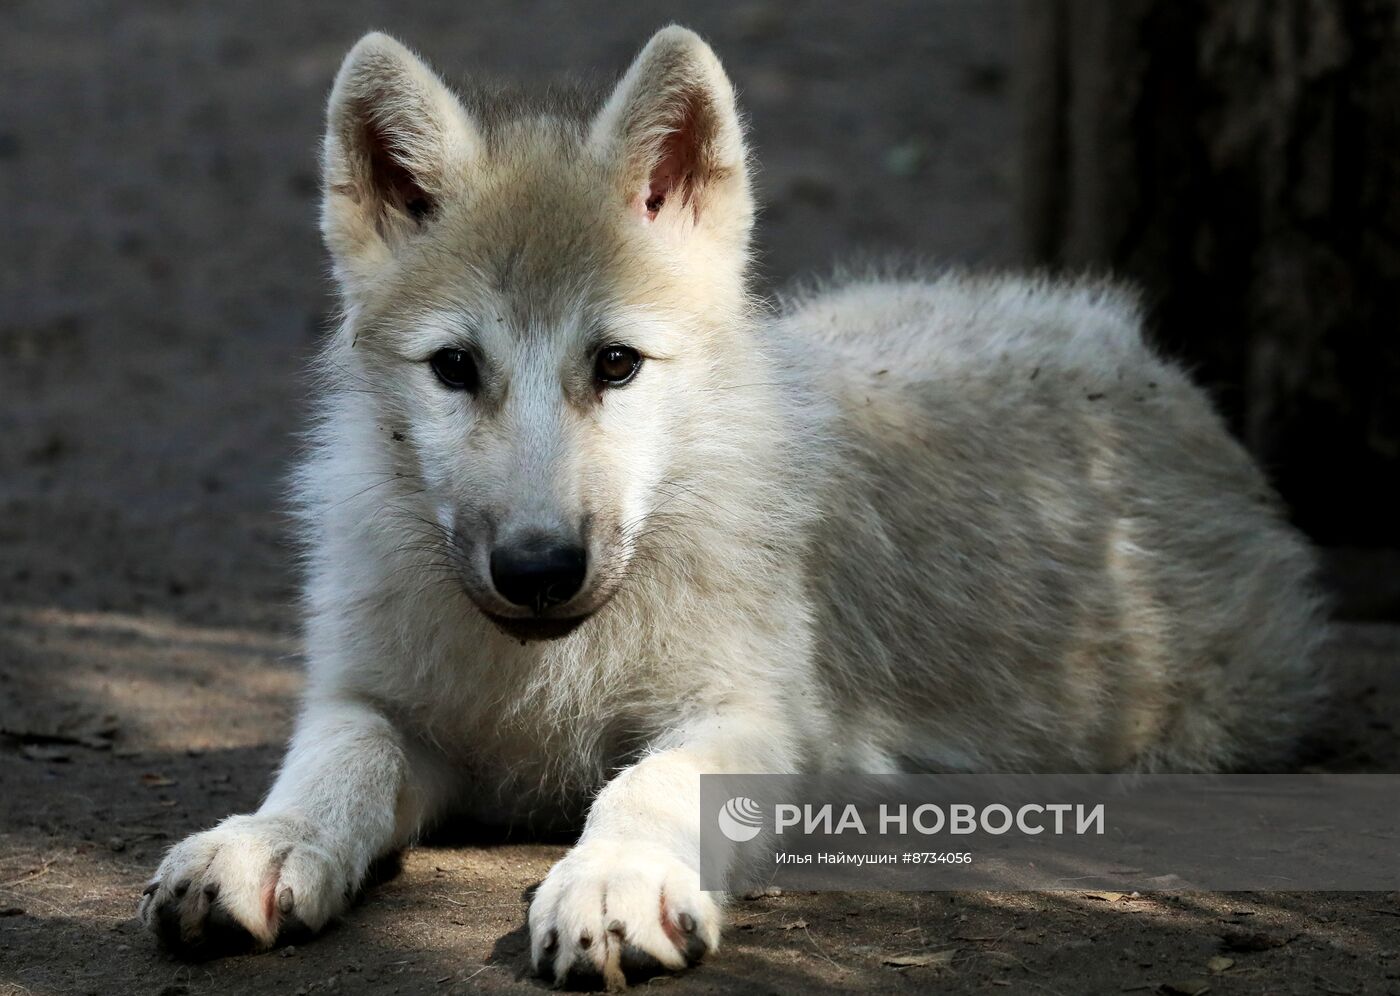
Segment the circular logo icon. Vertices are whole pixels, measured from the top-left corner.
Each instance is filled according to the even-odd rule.
[[[735,797],[727,801],[719,812],[717,819],[720,830],[731,841],[740,843],[752,840],[762,831],[763,820],[760,805],[746,797]]]

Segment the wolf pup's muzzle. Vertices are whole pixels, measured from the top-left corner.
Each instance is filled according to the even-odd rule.
[[[588,561],[586,548],[576,543],[537,533],[494,549],[490,556],[490,577],[496,592],[509,603],[532,612],[530,616],[506,617],[488,613],[488,617],[508,634],[523,639],[551,639],[565,635],[581,623],[586,616],[563,617],[546,615],[550,610],[565,605],[582,590],[587,573]]]

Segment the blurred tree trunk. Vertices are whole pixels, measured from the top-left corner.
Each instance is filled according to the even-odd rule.
[[[1027,252],[1034,261],[1067,270],[1111,270],[1136,281],[1145,290],[1153,336],[1168,352],[1188,361],[1222,404],[1236,430],[1264,463],[1303,527],[1324,543],[1400,546],[1400,88],[1400,0],[1022,0],[1020,71],[1024,132],[1020,213]]]

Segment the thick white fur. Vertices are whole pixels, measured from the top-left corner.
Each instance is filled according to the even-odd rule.
[[[303,712],[277,783],[257,814],[234,817],[172,849],[143,908],[149,922],[197,942],[212,906],[270,944],[291,916],[316,929],[345,907],[372,861],[452,814],[542,828],[584,822],[580,841],[543,882],[529,911],[534,961],[546,973],[616,972],[620,958],[644,953],[673,968],[719,943],[722,897],[698,890],[698,774],[811,770],[1208,770],[1279,763],[1323,694],[1313,655],[1321,630],[1307,547],[1283,519],[1265,480],[1182,371],[1147,348],[1133,299],[1113,286],[1015,278],[853,279],[759,312],[743,291],[752,208],[733,93],[710,49],[690,32],[670,27],[656,36],[595,119],[575,123],[549,114],[482,124],[397,42],[370,35],[348,57],[331,101],[325,230],[344,292],[347,318],[325,353],[321,414],[298,486],[308,548],[307,687]],[[595,517],[585,625],[560,640],[522,644],[494,628],[477,607],[494,608],[478,533]],[[648,222],[634,204],[674,101],[699,98],[711,162],[693,204],[669,205]],[[406,134],[404,159],[435,199],[435,213],[421,226],[377,202],[356,150],[353,109],[366,103]],[[649,356],[634,383],[592,401],[572,380],[590,329],[603,325]],[[468,327],[500,388],[473,399],[438,388],[422,359]]]

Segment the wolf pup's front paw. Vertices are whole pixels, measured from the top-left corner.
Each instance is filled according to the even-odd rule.
[[[267,948],[294,929],[316,931],[346,905],[354,884],[319,841],[317,833],[305,820],[290,816],[233,815],[212,829],[185,839],[170,850],[140,900],[139,913],[145,925],[174,950],[190,953],[248,947]]]
[[[723,913],[714,895],[700,890],[698,872],[661,847],[606,841],[581,843],[553,867],[537,891],[528,914],[534,970],[563,984],[570,976],[602,976],[610,989],[625,985],[624,969],[683,969],[718,947]]]

